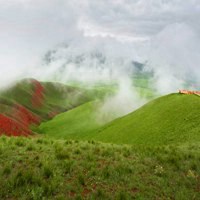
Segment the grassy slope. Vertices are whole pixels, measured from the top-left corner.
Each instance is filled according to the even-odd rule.
[[[123,199],[175,199],[179,200],[200,199],[200,175],[200,144],[198,143],[185,146],[176,146],[178,145],[155,147],[146,147],[105,144],[93,142],[64,141],[59,141],[41,138],[30,139],[26,138],[12,138],[0,137],[0,199],[31,199],[35,200],[44,199]]]
[[[9,113],[12,108],[13,103],[17,103],[21,104],[33,112],[38,114],[45,118],[50,111],[56,111],[61,112],[69,110],[87,102],[92,101],[90,100],[100,99],[109,94],[111,94],[115,92],[114,86],[102,85],[91,87],[87,87],[75,86],[71,86],[63,84],[56,82],[40,82],[44,88],[44,103],[42,107],[36,108],[33,107],[31,101],[33,93],[33,85],[31,81],[33,79],[24,79],[9,89],[0,92],[0,112]]]
[[[58,115],[52,120],[42,123],[37,131],[41,133],[46,134],[52,137],[56,138],[75,139],[79,139],[90,138],[92,133],[96,130],[101,127],[107,122],[114,118],[114,113],[104,113],[99,114],[98,108],[101,103],[101,100],[98,104],[95,100],[94,102],[86,103],[69,111],[62,113]],[[77,87],[82,88],[87,88],[87,96],[91,97],[91,99],[95,99],[100,100],[106,96],[107,95],[115,94],[118,86],[114,84],[108,85],[101,83],[95,85],[91,88],[87,85],[81,85],[81,83],[71,83],[71,85],[75,85]],[[144,97],[150,100],[150,99],[155,98],[155,92],[150,88],[149,83],[149,78],[141,75],[136,75],[138,76],[133,77],[134,85],[138,91],[141,97]],[[99,123],[97,119],[100,119],[101,122]]]
[[[73,139],[82,138],[82,139],[87,136],[90,132],[95,130],[101,126],[95,119],[96,117],[96,107],[98,107],[98,103],[97,101],[93,101],[84,104],[78,107],[64,113],[58,115],[53,119],[50,121],[41,124],[38,131],[49,136],[51,136],[55,138],[65,138],[65,139],[69,138]]]
[[[134,144],[162,144],[175,143],[189,141],[200,141],[200,119],[199,115],[200,105],[200,97],[193,95],[189,95],[171,94],[152,101],[136,111],[126,116],[116,120],[110,123],[101,129],[95,134],[93,138],[105,142],[121,143]]]
[[[95,130],[96,130],[102,126],[104,120],[108,120],[112,117],[109,113],[104,116],[104,118],[105,119],[101,120],[101,123],[97,122],[97,117],[99,114],[99,107],[100,107],[105,96],[111,95],[115,93],[116,91],[116,86],[114,85],[108,85],[98,84],[92,87],[89,87],[83,86],[87,88],[85,92],[86,94],[92,101],[87,102],[72,109],[63,113],[59,114],[51,120],[46,122],[42,123],[36,131],[47,135],[55,138],[74,139],[82,139],[88,135]]]
[[[132,144],[164,144],[199,140],[200,138],[199,134],[200,128],[199,126],[200,122],[199,114],[200,104],[200,98],[193,95],[186,95],[172,94],[157,99],[151,102],[134,112],[124,117],[118,119],[102,127],[96,120],[96,111],[97,103],[87,103],[68,112],[59,115],[52,120],[41,125],[39,131],[56,138],[75,139],[93,139],[105,142]]]
[[[92,118],[93,110],[96,106],[96,102],[89,102],[75,108],[58,116],[46,124],[41,125],[48,135],[57,135],[58,137],[86,139],[92,138],[106,142],[136,144],[133,146],[106,144],[89,141],[84,142],[60,140],[59,141],[46,138],[12,138],[0,137],[0,199],[118,199],[200,199],[200,149],[199,122],[200,98],[192,95],[186,95],[172,94],[155,100],[129,115],[114,121],[102,128],[97,132],[93,131],[97,127]],[[57,90],[55,88],[54,94],[46,100],[49,107],[56,106],[58,100],[62,108],[63,103],[70,106],[75,102],[65,98],[57,100],[56,94]],[[93,90],[85,95],[90,98],[96,96]],[[51,83],[45,83],[49,85],[51,91]],[[6,110],[6,105],[1,108]],[[84,134],[79,134],[80,129]],[[100,96],[103,96],[100,90]],[[66,137],[66,131],[69,135]]]
[[[74,87],[63,85],[65,84],[46,82],[41,83],[44,88],[44,102],[42,106],[43,107],[34,108],[32,105],[31,101],[33,93],[33,86],[32,82],[28,79],[21,81],[15,85],[11,88],[5,91],[0,93],[1,111],[0,109],[1,114],[3,111],[5,114],[9,114],[11,112],[13,103],[18,103],[24,106],[34,113],[35,113],[40,116],[44,119],[48,119],[47,115],[51,112],[62,112],[70,109],[77,106],[90,100],[90,97],[87,96],[85,90]],[[6,107],[5,106],[5,105],[10,105]]]

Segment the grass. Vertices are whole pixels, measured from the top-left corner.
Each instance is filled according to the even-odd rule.
[[[153,147],[149,146],[133,145],[135,146],[107,144],[91,141],[84,142],[68,140],[54,140],[46,138],[9,138],[2,136],[0,140],[0,199],[99,199],[199,199],[200,197],[200,175],[200,143],[188,144],[183,145],[157,146]]]
[[[96,121],[96,113],[98,105],[98,101],[93,101],[84,104],[67,112],[61,114],[56,116],[55,118],[50,121],[43,123],[42,123],[37,131],[41,133],[58,139],[58,138],[62,138],[67,139],[67,138],[74,139],[82,138],[91,132],[95,130],[101,126],[101,124]]]
[[[71,139],[90,139],[92,133],[94,132],[110,121],[116,118],[117,113],[104,113],[99,110],[101,106],[105,97],[109,95],[115,94],[117,90],[117,85],[115,84],[108,85],[104,83],[99,83],[95,85],[91,86],[86,85],[82,85],[79,83],[73,83],[72,81],[71,85],[81,88],[87,88],[86,92],[87,96],[91,97],[92,101],[84,103],[74,108],[69,111],[62,113],[58,115],[52,120],[42,123],[39,127],[34,130],[37,132],[50,136],[54,138]],[[156,96],[153,91],[150,87],[149,81],[149,77],[144,76],[140,75],[133,77],[135,87],[141,96],[150,99]]]
[[[92,86],[85,86],[77,85],[79,86],[71,85],[66,85],[61,83],[55,82],[40,82],[44,89],[44,100],[43,105],[37,108],[32,105],[32,96],[34,92],[34,88],[31,79],[25,79],[18,82],[10,88],[0,92],[0,113],[13,117],[12,115],[13,109],[14,104],[19,104],[25,107],[33,113],[42,118],[43,122],[49,120],[49,115],[54,113],[58,114],[72,109],[85,103],[96,100],[102,99],[106,96],[115,93],[116,89],[116,85],[100,84]]]
[[[46,90],[45,106],[40,109],[29,108],[46,119],[46,114],[54,108],[64,113],[58,115],[53,119],[40,125],[34,129],[43,134],[28,138],[0,137],[0,199],[31,199],[35,200],[46,199],[126,199],[174,199],[179,200],[200,199],[200,141],[199,128],[200,120],[199,116],[200,104],[199,96],[191,95],[172,94],[154,100],[128,115],[115,120],[103,126],[96,121],[98,113],[98,107],[105,96],[116,92],[115,87],[110,87],[100,84],[93,88],[88,89],[47,82],[42,83]],[[27,107],[30,106],[27,101],[30,94],[30,85],[22,84],[15,87],[0,95],[0,111],[9,115],[8,111],[14,101],[18,101]],[[134,83],[141,94],[150,99],[155,95],[148,86],[149,82],[142,75]]]
[[[30,130],[36,133],[38,124],[37,125],[30,122],[29,118],[33,116],[40,123],[51,119],[60,113],[68,111],[80,106],[88,102],[103,98],[106,95],[111,92],[112,87],[107,86],[101,86],[89,88],[85,89],[74,86],[68,86],[60,83],[54,82],[37,82],[43,90],[42,91],[41,105],[37,106],[34,106],[33,101],[33,96],[35,96],[34,83],[33,79],[26,79],[17,83],[10,88],[4,91],[0,91],[0,114],[6,115],[6,117],[16,120],[22,125],[27,126],[27,121]],[[26,111],[26,117],[24,111],[16,107],[16,105],[22,106]],[[7,134],[12,134],[7,131],[3,129]],[[0,135],[2,132],[0,129]]]
[[[134,112],[124,117],[117,119],[101,128],[96,132],[90,135],[91,138],[97,140],[104,142],[108,142],[122,144],[124,143],[129,144],[142,144],[155,145],[177,143],[181,143],[186,141],[191,142],[200,141],[199,129],[200,120],[199,116],[200,104],[200,98],[195,95],[191,95],[172,94],[165,96],[161,97],[150,102]]]
[[[26,79],[19,82],[11,88],[1,92],[0,95],[0,99],[1,105],[0,103],[1,113],[7,114],[8,116],[11,111],[13,106],[13,103],[17,103],[24,106],[32,112],[38,115],[44,119],[42,120],[47,120],[48,118],[48,114],[52,112],[56,112],[59,113],[73,108],[79,105],[88,101],[90,101],[91,96],[87,95],[85,90],[75,87],[69,86],[59,83],[45,82],[41,82],[41,83],[44,88],[44,101],[42,106],[37,108],[34,107],[31,102],[33,93],[33,85],[31,81],[31,79]]]
[[[142,144],[155,145],[177,143],[188,141],[192,142],[200,140],[199,131],[200,117],[199,119],[200,100],[198,96],[190,95],[171,94],[154,100],[148,103],[139,109],[128,115],[115,120],[105,125],[97,122],[98,111],[98,102],[90,102],[82,105],[70,111],[61,114],[57,116],[52,120],[41,124],[39,128],[39,131],[44,134],[56,138],[73,139],[86,140],[91,139],[104,142],[123,144]]]
[[[100,82],[92,86],[90,85],[83,85],[79,84],[71,83],[71,85],[66,85],[56,82],[40,82],[44,89],[44,101],[41,107],[34,107],[32,104],[32,96],[34,92],[33,79],[25,79],[20,81],[7,90],[0,92],[0,113],[12,118],[19,120],[14,111],[15,103],[23,106],[33,114],[42,120],[42,122],[47,121],[56,115],[70,110],[75,109],[75,111],[67,113],[59,118],[59,120],[66,117],[67,122],[72,122],[74,117],[74,113],[81,116],[74,119],[80,118],[83,123],[74,123],[70,124],[68,133],[72,136],[71,132],[72,133],[76,132],[77,133],[72,135],[76,138],[76,135],[80,132],[89,132],[101,126],[94,120],[93,123],[91,119],[98,111],[98,109],[91,113],[91,114],[87,112],[92,110],[86,103],[92,101],[96,101],[103,102],[104,98],[113,94],[117,93],[117,84],[113,82],[109,84],[107,83]],[[137,89],[141,88],[139,92],[142,97],[147,96],[149,99],[153,95],[152,91],[148,87],[148,82],[147,78],[143,77],[135,77],[135,83],[137,83]],[[66,138],[68,134],[63,134],[59,131],[58,137],[61,136]],[[107,121],[114,118],[112,112],[110,117],[106,114],[108,119]],[[30,128],[35,132],[38,128],[32,125]],[[83,113],[79,113],[82,108]],[[84,119],[84,114],[88,119]],[[84,106],[77,109],[80,105]],[[52,127],[50,121],[49,126]],[[58,122],[59,126],[62,123]],[[66,131],[66,128],[63,129]]]

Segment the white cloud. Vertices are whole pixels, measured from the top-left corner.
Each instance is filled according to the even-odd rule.
[[[72,0],[70,1],[62,0],[0,0],[0,86],[5,85],[9,82],[18,78],[26,76],[38,76],[38,74],[49,74],[56,73],[57,66],[64,65],[66,66],[64,78],[76,76],[75,73],[83,79],[99,79],[99,76],[92,76],[96,71],[92,67],[95,61],[90,58],[89,54],[93,51],[99,50],[104,53],[107,60],[106,65],[109,69],[115,68],[116,73],[126,73],[129,69],[126,64],[133,60],[148,61],[150,67],[155,70],[157,85],[163,85],[164,90],[169,92],[181,86],[183,78],[187,78],[188,74],[199,82],[200,70],[199,72],[200,36],[200,0],[136,0],[132,1],[128,0]],[[45,67],[40,65],[40,60],[46,51],[63,42],[71,45],[70,50],[59,50],[60,57],[53,63]],[[83,69],[74,67],[73,63],[67,66],[66,61],[70,57],[75,57],[82,54],[89,57],[83,61]],[[83,71],[87,76],[82,76]],[[45,73],[41,68],[44,67]]]

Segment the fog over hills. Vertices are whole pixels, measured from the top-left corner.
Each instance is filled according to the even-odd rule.
[[[4,87],[17,79],[28,77],[38,78],[44,80],[58,80],[64,82],[71,80],[77,80],[85,82],[95,82],[101,80],[105,81],[116,80],[120,83],[129,82],[130,78],[137,70],[134,63],[142,63],[144,72],[153,72],[153,86],[161,94],[172,92],[184,87],[186,82],[191,82],[190,87],[193,89],[198,89],[200,85],[199,79],[200,73],[200,59],[199,55],[200,51],[200,26],[199,22],[200,12],[200,2],[196,0],[190,0],[186,1],[174,0],[167,1],[161,0],[152,0],[148,1],[142,0],[131,1],[123,0],[105,0],[101,1],[93,0],[70,1],[60,0],[41,1],[37,0],[4,0],[0,2],[0,26],[1,30],[0,35],[0,87]]]
[[[200,199],[200,62],[200,0],[0,0],[0,188],[0,200],[23,199],[157,199],[172,199],[181,200]]]

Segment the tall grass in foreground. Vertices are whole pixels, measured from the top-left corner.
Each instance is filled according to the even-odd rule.
[[[0,199],[34,199],[97,199],[178,199],[182,200],[195,199],[200,199],[200,144],[194,144],[178,146],[172,146],[152,147],[105,144],[92,141],[83,142],[67,140],[53,140],[45,138],[37,138],[33,139],[23,138],[14,138],[0,137]]]

